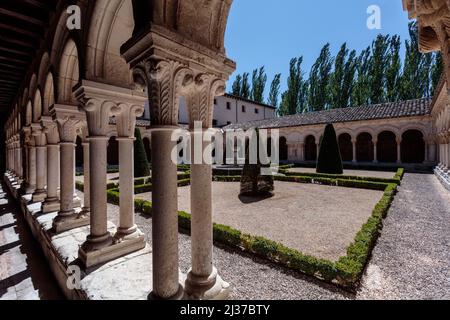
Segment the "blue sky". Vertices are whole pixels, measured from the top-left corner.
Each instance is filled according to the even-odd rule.
[[[292,57],[303,55],[304,59],[304,69],[308,75],[311,66],[317,58],[322,47],[325,43],[330,42],[333,55],[338,51],[342,43],[347,42],[350,48],[359,51],[367,47],[378,34],[399,34],[403,41],[409,38],[407,25],[408,21],[407,13],[402,10],[402,0],[322,0],[318,1],[302,0],[234,0],[229,17],[225,43],[228,57],[237,62],[237,69],[229,81],[228,90],[237,73],[250,72],[254,69],[264,65],[268,75],[267,91],[275,73],[282,73],[282,91],[286,88],[289,61]],[[381,30],[368,30],[367,25],[367,8],[371,5],[378,5],[381,10]]]

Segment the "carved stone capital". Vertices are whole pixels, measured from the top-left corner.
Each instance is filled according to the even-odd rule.
[[[56,104],[50,108],[50,113],[54,122],[56,122],[60,139],[60,142],[75,143],[77,135],[79,134],[81,129],[85,124],[86,120],[86,116],[84,112],[80,110],[77,106]]]
[[[208,128],[212,126],[214,107],[214,98],[223,95],[225,92],[225,82],[222,78],[212,74],[202,73],[198,73],[190,84],[184,89],[189,115],[190,123],[190,127],[194,128],[194,122],[202,122],[202,128]]]
[[[146,98],[143,93],[134,91],[130,89],[122,88],[95,82],[89,81],[83,81],[80,86],[75,89],[74,93],[86,113],[89,136],[106,136],[109,129],[110,117],[114,116],[119,117],[120,125],[124,132],[130,128],[122,122],[132,118],[131,114],[134,112],[134,122],[136,115],[142,114]],[[126,115],[127,111],[130,114]]]
[[[134,133],[136,124],[136,118],[142,116],[144,112],[144,105],[142,104],[136,105],[122,104],[120,105],[121,113],[116,117],[117,121],[117,131],[119,137],[130,137],[128,138],[134,137]]]
[[[32,136],[33,136],[35,141],[35,145],[38,147],[41,147],[46,145],[46,139],[43,128],[42,127],[40,123],[35,123],[31,124],[31,130]]]
[[[60,143],[59,142],[59,133],[57,124],[53,119],[52,117],[48,116],[42,116],[41,120],[41,124],[43,128],[43,131],[46,135],[47,139],[47,143],[52,145]]]

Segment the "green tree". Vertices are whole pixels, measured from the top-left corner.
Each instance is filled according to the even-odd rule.
[[[270,87],[269,96],[267,102],[267,104],[272,105],[270,106],[278,107],[279,98],[280,92],[281,78],[281,74],[279,73],[280,74],[276,74],[272,82]]]
[[[242,82],[241,91],[239,95],[241,97],[247,99],[249,99],[251,94],[251,90],[249,80],[249,73],[244,73],[242,77]]]
[[[442,55],[440,52],[434,55],[434,61],[431,70],[431,77],[432,85],[431,94],[434,95],[435,93],[443,71],[443,62]]]
[[[344,43],[336,56],[334,64],[334,70],[330,78],[329,90],[330,94],[330,109],[337,108],[343,108],[348,106],[353,86],[356,69],[356,53],[354,50],[349,54],[346,43]]]
[[[135,130],[135,132],[134,153],[134,176],[137,177],[143,177],[150,176],[150,172],[149,165],[143,142],[140,131],[137,127]]]
[[[251,96],[252,100],[253,100],[259,103],[263,103],[264,101],[264,94],[267,81],[267,77],[264,66],[259,69],[255,69],[253,72],[252,77],[252,83]]]
[[[330,50],[330,45],[328,42],[322,49],[320,54],[318,58],[312,67],[309,79],[309,90],[308,105],[311,111],[317,111],[321,110],[328,109],[329,105],[329,95],[328,91],[333,61],[331,57]]]
[[[399,100],[399,88],[401,77],[401,68],[402,64],[401,62],[400,53],[401,41],[399,36],[393,36],[390,40],[390,45],[387,59],[386,74],[386,100],[390,102],[394,102]]]
[[[388,36],[378,35],[376,39],[372,42],[372,57],[370,67],[370,103],[373,104],[382,103],[386,101],[385,95],[386,81],[386,67],[388,59],[388,51],[390,43],[390,37]]]
[[[362,51],[357,59],[356,66],[356,70],[357,76],[353,87],[351,101],[351,105],[358,106],[365,105],[369,103],[370,95],[370,85],[369,74],[371,62],[371,56],[370,47],[368,47]]]
[[[279,110],[279,114],[284,116],[297,114],[298,112],[302,112],[301,107],[302,98],[305,94],[304,90],[306,90],[305,81],[303,78],[303,73],[302,69],[303,57],[291,59],[290,64],[290,68],[288,80],[288,87],[287,91],[282,94],[282,100],[281,105]]]
[[[242,85],[242,76],[239,74],[238,74],[235,79],[235,80],[232,85],[232,91],[231,93],[236,96],[240,96],[241,95]]]
[[[343,168],[342,159],[336,134],[333,124],[328,124],[325,129],[325,131],[321,141],[320,150],[317,165],[317,173],[332,174],[343,174]]]

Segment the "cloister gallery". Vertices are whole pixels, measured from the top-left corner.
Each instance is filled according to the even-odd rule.
[[[32,44],[14,41],[15,48],[0,56],[0,110],[5,121],[3,140],[6,164],[5,182],[19,203],[34,235],[40,243],[53,273],[67,298],[77,299],[89,297],[89,287],[66,288],[69,264],[78,258],[86,279],[112,276],[99,267],[114,260],[123,264],[121,277],[135,285],[132,298],[140,298],[150,293],[153,298],[170,299],[185,297],[195,299],[220,299],[229,296],[229,284],[221,278],[213,263],[212,165],[196,164],[190,166],[192,263],[190,271],[185,276],[179,269],[177,186],[177,165],[169,160],[176,141],[171,141],[171,133],[178,128],[179,97],[186,98],[191,130],[198,121],[205,128],[212,127],[214,98],[225,94],[225,84],[237,65],[226,56],[224,36],[232,0],[152,1],[116,0],[79,1],[41,0],[32,2],[15,1],[7,12],[9,17],[0,23],[6,28],[0,39],[10,33],[19,32],[33,39]],[[320,112],[232,125],[224,129],[255,127],[280,130],[280,160],[287,163],[308,164],[316,160],[324,125],[331,122],[335,124],[343,161],[354,166],[404,167],[422,170],[432,167],[445,185],[450,186],[450,112],[448,91],[450,82],[450,4],[443,0],[403,0],[404,7],[419,24],[421,51],[442,51],[446,69],[435,98]],[[152,166],[152,244],[150,249],[135,222],[133,152],[135,126],[141,131]],[[107,162],[118,164],[120,192],[120,222],[116,227],[108,221]],[[80,7],[81,29],[69,30],[67,7],[74,4]],[[84,199],[80,200],[75,191],[76,166],[82,167]],[[152,274],[151,286],[138,287],[148,272]],[[99,296],[114,299],[116,293],[100,291]],[[142,119],[145,106],[149,106],[151,119]],[[33,18],[20,14],[21,10],[34,11]],[[32,60],[22,59],[32,46]],[[133,252],[145,252],[138,257]]]

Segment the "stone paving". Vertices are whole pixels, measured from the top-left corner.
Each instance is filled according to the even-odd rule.
[[[363,177],[372,177],[379,178],[392,179],[396,173],[392,172],[378,171],[360,170],[344,170],[344,175]],[[288,172],[297,173],[316,173],[316,169],[314,168],[293,168],[288,170],[290,171]]]
[[[0,184],[0,300],[45,300],[64,299],[42,253],[39,246],[33,238],[30,231],[16,205],[12,200],[9,195],[4,192],[4,188]]]

